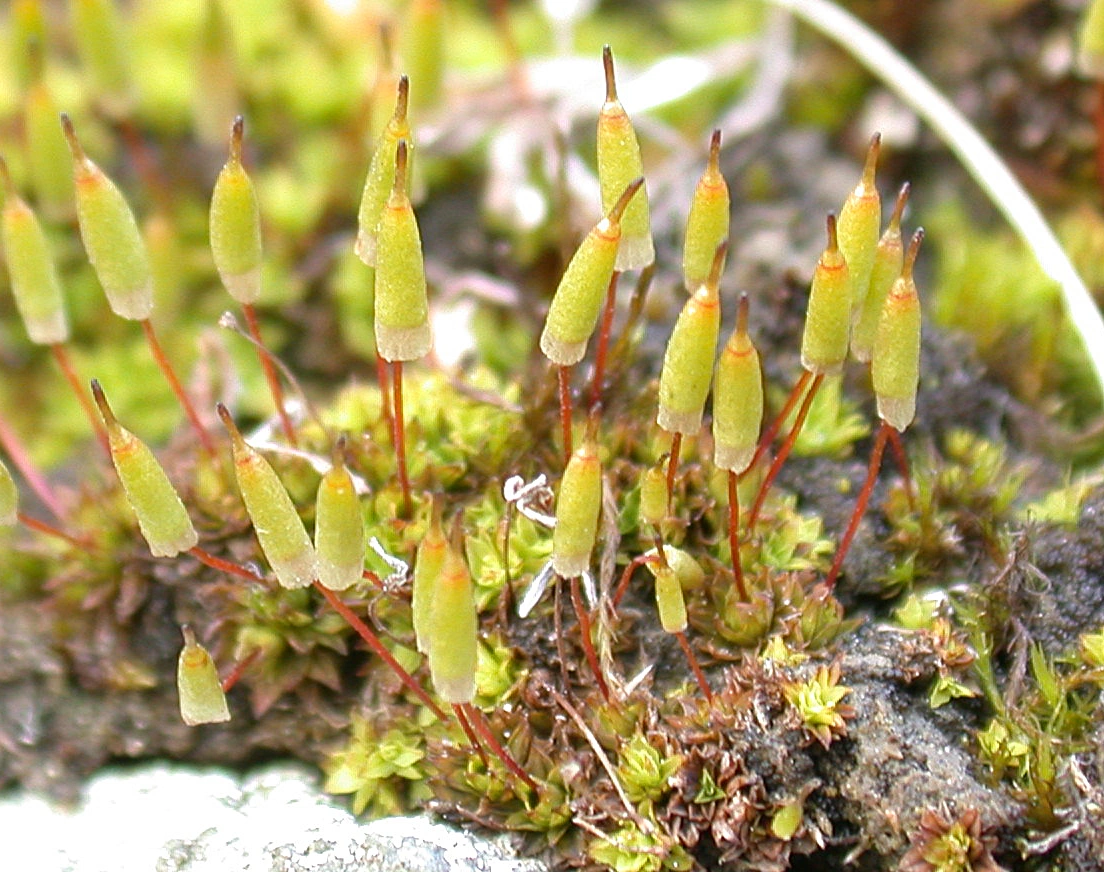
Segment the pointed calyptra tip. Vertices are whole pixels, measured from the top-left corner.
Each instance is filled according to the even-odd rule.
[[[898,229],[910,194],[911,187],[909,182],[905,182],[901,187],[898,193],[894,208],[890,218],[889,224],[891,228]]]
[[[719,172],[719,157],[721,142],[721,131],[719,128],[713,130],[710,141],[708,168],[711,172]]]
[[[748,334],[749,324],[749,299],[746,292],[741,294],[738,303],[736,333],[739,338],[746,338]]]
[[[229,410],[222,402],[216,403],[216,411],[219,417],[230,436],[234,444],[237,446],[244,444],[244,439],[233,418]]]
[[[637,193],[644,183],[644,177],[640,176],[630,182],[609,212],[607,218],[610,223],[619,223],[633,196]]]
[[[610,45],[606,44],[602,50],[602,57],[604,70],[606,93],[605,98],[606,102],[614,102],[618,100],[612,51]]]
[[[244,132],[244,119],[242,115],[237,115],[232,122],[232,127],[230,143],[230,161],[240,163],[242,158],[242,151]]]
[[[108,402],[101,385],[97,379],[92,379],[90,383],[91,391],[95,402],[108,428],[112,429],[118,426],[118,422]]]
[[[728,248],[728,241],[722,241],[715,250],[706,286],[714,291],[719,287],[721,276],[723,272]]]
[[[379,45],[380,51],[379,67],[384,70],[390,69],[394,62],[394,27],[391,21],[385,19],[380,21],[378,28]]]
[[[18,195],[6,160],[0,155],[0,178],[6,197],[12,198]]]
[[[871,138],[868,148],[865,160],[862,179],[862,183],[864,187],[872,189],[875,187],[875,179],[877,164],[880,152],[881,133],[875,132]]]
[[[837,223],[837,219],[835,213],[829,213],[826,221],[828,242],[825,250],[834,253],[838,252]]]
[[[348,441],[346,434],[342,433],[337,438],[334,443],[331,455],[332,464],[336,468],[344,467],[346,464]]]
[[[189,647],[195,646],[198,644],[196,635],[190,624],[184,624],[180,626],[185,645]]]
[[[902,268],[902,277],[908,280],[912,280],[912,272],[917,255],[925,234],[923,228],[918,228],[913,235],[908,248],[906,252]]]
[[[74,127],[68,113],[62,112],[59,117],[63,132],[74,160],[81,161],[85,160],[85,155],[82,147],[76,135]]]
[[[409,102],[409,80],[406,74],[402,74],[398,80],[396,105],[392,120],[398,124],[405,122],[407,114]]]

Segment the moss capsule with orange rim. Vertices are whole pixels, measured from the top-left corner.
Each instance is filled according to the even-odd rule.
[[[366,265],[375,266],[377,262],[378,244],[378,230],[381,217],[393,193],[396,167],[395,156],[398,143],[405,140],[408,154],[407,160],[412,163],[413,151],[412,133],[407,114],[409,98],[409,80],[404,74],[398,81],[395,109],[376,144],[364,185],[358,213],[358,231],[355,243],[355,253]],[[404,179],[405,189],[408,179]]]
[[[140,531],[155,557],[173,557],[196,546],[199,538],[176,490],[161,465],[147,445],[118,422],[98,381],[92,380],[91,389],[107,430],[111,457],[128,502],[137,517]]]
[[[632,123],[617,96],[613,59],[611,48],[607,44],[603,49],[603,61],[606,89],[606,98],[599,114],[597,129],[597,165],[603,208],[607,213],[611,211],[627,186],[636,179],[643,177],[643,167],[639,144]],[[646,190],[628,204],[622,219],[622,241],[617,253],[615,267],[619,271],[642,269],[655,260]]]
[[[720,322],[719,280],[723,270],[727,244],[723,243],[715,250],[708,278],[695,292],[682,309],[667,345],[660,376],[657,421],[658,425],[667,432],[693,436],[699,432],[713,372]]]
[[[852,318],[858,317],[869,287],[871,271],[881,228],[881,202],[875,181],[877,162],[880,150],[880,134],[875,133],[870,141],[860,181],[847,198],[839,214],[837,228],[839,248],[848,266],[852,294],[851,298]]]
[[[712,430],[714,442],[714,462],[717,467],[738,474],[743,473],[749,466],[756,453],[762,423],[764,406],[763,382],[759,355],[748,333],[749,307],[747,294],[740,297],[736,327],[721,353],[714,373]]]
[[[874,344],[871,362],[873,383],[879,418],[902,433],[914,419],[919,375],[921,328],[921,314],[917,290],[913,277],[914,264],[925,233],[919,228],[913,236],[905,256],[901,274],[886,297]]]
[[[643,177],[638,177],[630,182],[604,218],[588,233],[569,263],[553,297],[540,339],[540,347],[548,359],[559,366],[572,366],[584,357],[589,339],[594,332],[611,277],[614,271],[618,248],[622,241],[622,217],[627,207],[643,184]]]
[[[316,553],[303,523],[288,493],[276,472],[262,455],[246,443],[226,407],[220,403],[216,409],[231,438],[235,477],[248,515],[253,525],[262,550],[282,587],[294,589],[309,586],[317,576],[318,564]]]
[[[244,305],[255,303],[260,297],[261,287],[262,240],[259,207],[253,182],[241,163],[244,126],[243,116],[236,116],[232,127],[229,158],[220,172],[213,190],[209,218],[210,245],[216,268],[226,289],[235,300]]]
[[[421,239],[416,218],[406,188],[408,150],[406,141],[401,139],[396,147],[394,185],[390,198],[379,219],[377,262],[375,281],[375,334],[378,353],[387,361],[405,361],[419,358],[427,354],[433,341],[428,315],[428,300]]]
[[[827,219],[827,245],[820,257],[814,271],[802,340],[801,355],[802,367],[817,375],[833,375],[841,370],[848,351],[851,319],[851,286],[848,266],[838,246],[836,218],[830,214]]]
[[[0,525],[11,526],[17,523],[19,514],[19,494],[10,469],[0,460]]]
[[[430,524],[417,549],[413,573],[412,592],[412,606],[413,626],[417,649],[424,653],[428,650],[428,642],[430,635],[430,613],[436,581],[442,569],[448,548],[448,543],[441,521],[441,499],[434,500]]]
[[[345,463],[345,437],[340,437],[335,445],[332,467],[323,476],[319,484],[316,497],[315,530],[315,547],[318,563],[318,581],[330,590],[345,590],[362,579],[366,549],[366,536],[360,502],[352,477]]]
[[[452,542],[446,547],[440,569],[433,583],[428,616],[428,639],[421,642],[422,649],[426,651],[433,685],[439,696],[451,705],[464,705],[474,700],[478,644],[478,621],[472,576],[463,555],[460,543]]]
[[[2,216],[2,232],[3,248],[16,305],[31,341],[37,344],[50,345],[66,342],[69,337],[69,326],[65,311],[60,279],[43,230],[35,213],[15,188],[6,163],[0,158],[0,169],[5,195]]]
[[[570,458],[561,481],[555,507],[556,525],[553,532],[552,565],[558,575],[565,578],[579,577],[589,569],[593,550],[595,545],[602,499],[602,472],[597,445],[592,434],[588,435]]]
[[[707,281],[717,247],[728,240],[730,220],[730,196],[728,187],[719,167],[721,130],[714,130],[711,138],[708,163],[696,186],[686,226],[683,256],[683,273],[686,290],[692,292]]]
[[[868,290],[858,320],[853,327],[851,341],[851,354],[861,362],[869,362],[879,321],[886,297],[901,272],[904,255],[904,250],[900,222],[910,189],[906,182],[900,190],[887,227],[879,241],[872,266]]]
[[[73,159],[73,172],[76,189],[78,221],[82,240],[93,269],[105,292],[112,310],[121,317],[141,321],[148,319],[153,309],[153,280],[146,248],[133,213],[121,191],[83,151],[68,115],[62,114],[61,122]]]
[[[230,714],[227,701],[214,662],[207,650],[197,642],[195,635],[191,628],[186,625],[182,629],[185,643],[178,659],[177,684],[181,717],[185,724],[189,726],[230,721]]]

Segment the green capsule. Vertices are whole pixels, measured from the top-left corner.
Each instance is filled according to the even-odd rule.
[[[881,226],[881,204],[875,181],[876,168],[880,147],[880,135],[876,133],[872,138],[868,150],[861,180],[848,197],[840,212],[837,223],[838,246],[848,267],[851,284],[851,304],[852,318],[857,320],[867,294]]]
[[[72,169],[72,159],[64,136],[58,124],[59,110],[42,70],[41,50],[37,46],[32,56],[35,60],[37,71],[24,96],[23,115],[26,159],[31,183],[39,210],[50,221],[67,222],[75,216],[75,188]]]
[[[11,526],[18,522],[18,511],[19,497],[18,490],[10,471],[4,463],[0,460],[0,525]]]
[[[861,362],[869,362],[878,325],[887,294],[901,272],[904,252],[900,223],[909,192],[909,186],[906,182],[901,188],[889,223],[878,244],[872,267],[869,286],[859,319],[853,327],[851,339],[851,354]]]
[[[195,84],[192,110],[195,131],[199,140],[206,145],[214,147],[224,142],[226,120],[235,116],[241,109],[243,101],[241,95],[240,80],[231,24],[224,9],[222,0],[206,0],[202,27],[195,53]]]
[[[748,299],[745,293],[740,300],[736,327],[725,346],[717,363],[714,379],[713,414],[714,463],[718,468],[739,474],[748,468],[756,452],[762,423],[764,404],[763,382],[759,355],[748,334]]]
[[[589,569],[592,553],[596,540],[602,497],[602,471],[596,443],[588,436],[573,454],[566,467],[560,486],[555,508],[556,525],[553,532],[552,566],[558,575],[565,578],[580,576]]]
[[[655,527],[660,525],[668,516],[669,496],[666,473],[662,463],[651,467],[644,471],[641,482],[640,513],[641,522],[649,526]]]
[[[660,376],[657,424],[667,432],[694,436],[699,432],[712,377],[720,322],[719,282],[728,245],[723,243],[716,249],[708,278],[686,303],[678,318],[667,346]]]
[[[617,96],[612,53],[608,45],[603,48],[603,60],[606,88],[606,98],[599,115],[597,129],[597,163],[603,210],[610,213],[628,185],[638,178],[643,178],[643,165],[638,142],[632,123]],[[623,211],[621,244],[617,251],[615,267],[619,272],[646,267],[654,261],[654,249],[651,232],[648,200],[645,189],[641,196],[633,199]]]
[[[178,658],[177,683],[181,716],[185,724],[189,726],[211,723],[219,723],[231,720],[226,696],[222,689],[216,668],[208,651],[198,643],[192,629],[186,625],[182,628],[185,644]]]
[[[120,190],[84,153],[68,116],[62,113],[61,122],[72,155],[79,225],[83,243],[97,277],[104,289],[112,310],[121,317],[141,321],[149,317],[153,307],[153,280],[146,249],[133,213]]]
[[[1084,16],[1082,26],[1079,33],[1077,61],[1081,74],[1089,78],[1104,79],[1104,0],[1090,0]]]
[[[921,330],[921,315],[917,290],[913,277],[913,267],[924,233],[920,228],[913,236],[905,256],[901,274],[887,296],[876,335],[871,363],[873,384],[879,418],[902,433],[914,419],[919,373]]]
[[[318,575],[318,563],[316,554],[305,527],[287,491],[275,471],[263,456],[246,443],[225,406],[219,403],[218,412],[231,437],[235,475],[242,498],[263,552],[282,587],[291,589],[309,586]]]
[[[229,159],[219,174],[212,196],[209,222],[210,242],[216,268],[227,290],[235,300],[244,305],[254,303],[260,298],[262,252],[261,229],[259,207],[253,183],[242,164],[243,117],[239,115],[233,121]]]
[[[5,162],[0,158],[0,174],[3,178],[5,196],[2,217],[2,241],[13,293],[19,313],[32,342],[45,345],[64,343],[70,337],[60,281],[44,232],[34,212],[16,190]]]
[[[190,518],[178,494],[161,465],[147,445],[132,433],[120,425],[113,413],[98,380],[91,383],[92,392],[107,429],[111,457],[129,504],[137,516],[140,532],[148,543],[151,553],[157,557],[173,557],[198,545],[198,537]]]
[[[83,68],[83,74],[91,85],[97,100],[110,115],[117,118],[125,116],[131,108],[132,96],[128,49],[125,43],[126,30],[114,0],[70,0],[71,30]]]
[[[664,631],[671,634],[684,632],[688,624],[687,614],[683,592],[677,573],[669,566],[660,565],[654,567],[656,601],[661,625]]]
[[[802,367],[815,374],[831,375],[840,371],[847,354],[851,320],[851,288],[848,267],[838,247],[835,216],[829,215],[827,221],[828,244],[819,259],[814,272],[802,341],[801,357]]]
[[[430,525],[418,546],[414,565],[412,591],[412,603],[413,625],[417,649],[424,653],[428,651],[430,635],[430,611],[433,601],[435,586],[442,569],[448,548],[448,544],[441,522],[440,500],[435,500]]]
[[[335,447],[333,466],[320,480],[316,500],[315,533],[315,547],[318,563],[318,580],[330,590],[345,590],[362,579],[366,546],[366,535],[359,497],[344,459],[345,440],[342,436]]]
[[[686,226],[683,259],[683,268],[685,287],[691,293],[708,279],[714,256],[718,247],[728,239],[730,219],[730,198],[728,186],[719,168],[719,154],[721,138],[721,131],[715,129],[711,138],[708,165],[696,185]]]
[[[415,214],[407,193],[407,149],[405,140],[400,140],[396,151],[394,185],[391,196],[380,218],[378,229],[378,245],[375,284],[375,334],[378,353],[387,361],[403,361],[417,359],[427,354],[433,341],[428,316],[428,301],[421,239]]]
[[[377,266],[379,224],[395,188],[396,154],[399,142],[405,140],[408,164],[412,163],[413,153],[413,140],[407,112],[409,97],[409,79],[404,75],[399,78],[397,96],[394,111],[377,142],[364,185],[358,215],[358,232],[355,243],[355,253],[368,266]],[[408,192],[409,172],[404,182],[404,193]]]
[[[405,30],[401,54],[403,59],[404,68],[417,85],[414,105],[415,109],[428,109],[438,104],[441,99],[444,64],[445,25],[443,3],[439,0],[412,0],[405,14]]]
[[[614,269],[619,245],[622,240],[621,219],[626,207],[644,183],[640,176],[628,185],[607,215],[587,234],[569,263],[553,297],[540,339],[541,351],[555,364],[562,366],[573,365],[584,357],[589,339],[596,326]]]
[[[449,544],[432,588],[429,615],[428,648],[424,641],[433,685],[438,695],[448,703],[461,705],[472,702],[474,696],[478,646],[478,619],[472,577],[461,551],[455,544]]]
[[[649,560],[645,564],[652,573],[654,577],[658,577],[658,572],[666,566],[674,572],[683,591],[693,591],[701,589],[705,583],[705,572],[697,560],[686,551],[670,545],[665,544],[663,548],[664,560]],[[645,553],[645,557],[658,555],[657,549],[654,548]]]

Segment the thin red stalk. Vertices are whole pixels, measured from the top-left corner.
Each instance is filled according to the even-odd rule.
[[[489,764],[484,750],[473,730],[462,706],[454,703],[452,707],[455,714],[469,742],[479,755],[485,767]]]
[[[43,475],[34,464],[23,443],[3,418],[0,418],[0,443],[25,480],[41,501],[58,520],[64,520],[64,512],[53,491]]]
[[[623,572],[617,588],[612,599],[612,603],[614,610],[618,607],[627,590],[635,569],[653,559],[644,553],[632,559]]]
[[[80,537],[66,532],[52,525],[29,516],[21,512],[17,512],[17,520],[24,526],[34,531],[60,539],[82,549],[87,549],[92,544],[87,537]]]
[[[1096,130],[1097,141],[1096,148],[1096,157],[1098,184],[1104,191],[1104,81],[1096,83],[1096,101],[1093,114],[1093,118]]]
[[[730,470],[728,474],[728,533],[735,581],[741,600],[745,602],[749,600],[741,563],[738,532],[739,517],[738,474]]]
[[[562,579],[557,575],[554,584],[553,604],[554,608],[553,619],[557,657],[559,661],[562,686],[565,692],[569,692],[568,660],[566,654],[566,648],[563,631],[562,606]]]
[[[674,483],[679,463],[681,450],[682,436],[681,432],[676,432],[673,436],[668,464],[666,481],[668,496],[668,509],[670,509],[674,494]]]
[[[260,327],[255,306],[249,303],[243,303],[242,307],[248,331],[254,340],[258,348],[258,356],[286,439],[292,447],[297,447],[298,440],[294,427],[286,409],[283,389],[277,372],[269,355],[259,350],[264,347],[260,332]]]
[[[332,591],[326,588],[316,580],[312,584],[329,603],[377,655],[381,657],[405,685],[442,721],[447,721],[448,716],[432,699],[429,695],[399,663],[371,629]]]
[[[889,433],[893,428],[883,421],[877,434],[870,459],[866,480],[859,495],[850,521],[825,582],[828,592],[833,589],[844,559],[864,514],[878,474]]]
[[[218,454],[213,438],[200,419],[193,405],[183,389],[155,334],[152,322],[148,318],[141,321],[142,327],[155,360],[178,400],[195,432],[207,453],[213,458],[217,458]]]
[[[194,546],[187,552],[206,565],[219,571],[230,574],[256,582],[264,583],[266,579],[243,566],[216,556],[198,546]]]
[[[914,514],[917,510],[917,504],[907,456],[904,449],[900,432],[891,426],[889,436],[889,443],[902,476],[910,509]]]
[[[712,704],[713,700],[713,695],[711,689],[699,664],[690,646],[687,638],[685,632],[679,632],[674,634],[678,640],[685,654],[701,690],[709,703]]]
[[[262,653],[263,648],[257,647],[250,652],[247,656],[238,662],[221,682],[221,689],[225,693],[231,690],[238,682],[244,674],[247,669],[259,658]]]
[[[481,711],[469,703],[465,703],[463,707],[475,729],[488,747],[503,763],[509,770],[536,794],[540,792],[537,784],[518,764],[499,742],[492,732]]]
[[[381,407],[383,420],[387,422],[390,428],[392,421],[392,417],[391,404],[389,400],[390,394],[388,382],[388,372],[387,361],[377,353],[376,356],[376,375],[381,398]]]
[[[591,626],[590,615],[583,602],[580,593],[579,577],[573,577],[570,582],[570,590],[572,602],[578,621],[584,652],[591,670],[595,677],[599,689],[605,701],[610,702],[610,694],[608,686],[601,671],[599,661],[591,637]]]
[[[598,339],[594,374],[591,389],[590,407],[592,411],[600,404],[601,400],[614,313],[617,287],[621,271],[613,270],[609,284]]]
[[[379,576],[373,571],[365,569],[362,573],[362,578],[363,578],[369,581],[375,586],[381,589],[384,587],[383,583]]]
[[[801,397],[811,375],[811,371],[803,370],[802,374],[792,389],[782,409],[762,435],[752,460],[748,468],[753,468],[758,462],[773,441],[778,432],[798,401]]]
[[[759,489],[748,520],[748,528],[752,529],[756,522],[761,508],[774,481],[792,450],[820,386],[824,378],[824,374],[817,374],[803,400],[794,423],[773,462]]]
[[[558,375],[559,399],[562,439],[564,447],[565,464],[569,461],[573,451],[572,438],[572,414],[570,390],[570,382],[571,366],[559,366],[557,371]]]
[[[392,427],[393,433],[393,444],[397,456],[398,474],[403,497],[403,517],[410,517],[412,510],[411,487],[408,474],[406,453],[405,422],[403,407],[402,380],[402,361],[392,361],[393,415]]]
[[[59,343],[50,344],[51,351],[60,369],[88,419],[96,436],[104,451],[110,456],[110,446],[108,436],[101,419],[91,402],[80,379],[77,375],[65,346]]]

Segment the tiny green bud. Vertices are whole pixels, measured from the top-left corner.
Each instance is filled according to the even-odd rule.
[[[287,491],[275,471],[262,455],[246,443],[225,406],[219,403],[217,411],[231,437],[235,475],[242,498],[263,552],[283,588],[300,588],[309,586],[318,575],[318,563],[316,553],[301,519]]]
[[[682,588],[677,573],[669,566],[660,565],[654,567],[656,601],[661,625],[665,632],[673,634],[684,632],[688,624],[686,608]]]
[[[185,724],[189,726],[211,723],[218,723],[230,720],[230,714],[225,694],[222,689],[215,665],[208,651],[198,643],[192,629],[186,625],[182,628],[185,644],[178,658],[177,682],[181,716]]]
[[[79,226],[83,243],[93,268],[107,296],[112,310],[121,317],[138,321],[148,319],[153,307],[153,280],[146,249],[134,216],[121,191],[85,154],[76,136],[69,117],[62,113],[61,124],[72,154]]]
[[[448,545],[441,521],[441,504],[439,499],[434,501],[430,525],[418,546],[414,565],[412,589],[412,603],[413,625],[417,649],[424,653],[428,651],[430,636],[430,611],[432,606],[435,586],[443,567]]]
[[[46,345],[66,342],[70,334],[59,277],[42,228],[34,212],[17,191],[11,178],[6,162],[0,159],[0,168],[5,194],[2,218],[2,235],[4,251],[17,308],[32,342]]]
[[[607,44],[603,49],[603,61],[606,89],[606,98],[599,115],[597,129],[597,165],[603,208],[608,213],[634,179],[643,178],[643,165],[635,130],[617,95],[612,52]],[[644,268],[654,261],[654,253],[647,196],[646,191],[632,200],[624,211],[621,244],[617,252],[615,268],[620,271]]]
[[[121,426],[115,417],[98,381],[92,380],[91,385],[93,396],[103,418],[107,430],[111,457],[128,502],[137,517],[140,531],[155,557],[173,557],[196,546],[199,538],[178,494],[161,465],[147,445],[132,433]]]
[[[434,583],[429,611],[429,634],[427,655],[434,688],[440,697],[451,704],[468,704],[474,699],[478,648],[478,621],[472,577],[461,550],[456,543],[450,543],[446,549],[440,570]]]
[[[395,154],[400,141],[406,142],[408,164],[413,158],[413,142],[407,111],[409,96],[409,79],[404,75],[399,78],[395,109],[376,144],[364,185],[358,215],[358,232],[355,244],[355,253],[366,265],[377,266],[378,230],[382,215],[393,192],[396,166]]]
[[[553,297],[540,340],[540,346],[544,354],[554,363],[561,366],[573,365],[584,357],[589,339],[595,328],[615,266],[618,247],[622,240],[621,219],[626,207],[643,184],[643,177],[631,181],[610,211],[586,236],[569,263]]]
[[[717,363],[714,378],[713,418],[714,462],[717,467],[739,474],[745,471],[750,464],[756,451],[762,422],[764,403],[762,372],[758,353],[748,334],[749,299],[745,293],[740,297],[736,328],[726,344]]]
[[[555,508],[556,525],[553,532],[552,564],[556,573],[565,578],[580,576],[589,569],[592,552],[596,541],[602,497],[602,471],[595,442],[589,435],[573,454],[566,467],[560,486]]]
[[[730,219],[730,198],[728,186],[720,171],[719,158],[721,130],[714,130],[711,138],[708,165],[696,185],[686,226],[683,259],[683,270],[685,286],[688,291],[692,292],[707,281],[716,249],[728,239]]]
[[[210,243],[216,268],[228,292],[241,304],[254,304],[260,297],[262,249],[260,215],[254,184],[242,166],[243,117],[237,116],[233,122],[229,158],[218,176],[212,196],[209,221]]]
[[[854,357],[861,362],[869,362],[871,355],[878,324],[887,294],[901,272],[904,253],[900,222],[909,193],[910,187],[906,182],[900,190],[890,221],[877,246],[871,271],[869,287],[857,322],[852,329],[851,350]]]
[[[71,0],[72,32],[84,72],[92,84],[97,100],[112,117],[123,117],[131,107],[132,98],[128,51],[126,44],[126,28],[118,13],[117,4],[112,0]]]
[[[832,375],[840,371],[847,354],[851,319],[851,290],[848,266],[838,247],[835,216],[829,214],[827,221],[828,244],[819,259],[814,272],[802,341],[801,359],[803,367],[814,374]]]
[[[679,316],[667,345],[660,376],[657,423],[666,432],[696,435],[699,431],[712,377],[720,322],[719,283],[728,243],[722,243],[715,251],[709,276],[686,303]]]
[[[10,471],[4,463],[0,460],[0,525],[11,526],[17,522],[19,497],[18,490]]]
[[[904,431],[914,418],[919,372],[921,329],[921,316],[917,289],[913,279],[914,264],[924,233],[919,228],[913,236],[905,256],[901,274],[887,296],[875,340],[871,364],[873,384],[879,417],[899,431]]]
[[[667,477],[662,462],[645,470],[642,476],[641,485],[640,508],[640,518],[643,523],[654,527],[659,525],[668,517],[669,493],[667,486]]]
[[[316,496],[315,545],[318,562],[318,580],[330,590],[344,590],[362,579],[366,546],[366,535],[360,503],[352,478],[345,464],[345,438],[340,436],[334,451],[333,467],[321,478]]]
[[[847,264],[851,285],[851,298],[852,318],[857,318],[866,297],[881,226],[881,204],[875,181],[876,168],[880,147],[880,134],[874,133],[867,152],[861,180],[847,198],[840,212],[837,224],[838,242],[841,253]]]

